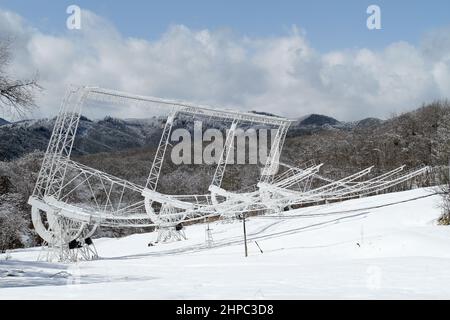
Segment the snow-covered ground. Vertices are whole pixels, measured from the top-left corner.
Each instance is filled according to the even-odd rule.
[[[5,261],[5,255],[0,256],[0,299],[44,299],[48,298],[69,299],[112,299],[264,299],[360,298],[367,299],[427,298],[450,299],[450,228],[436,225],[436,219],[440,216],[439,199],[430,188],[370,197],[325,206],[306,208],[288,212],[285,217],[276,216],[251,218],[247,221],[249,258],[244,257],[242,223],[211,223],[214,242],[212,249],[205,246],[205,225],[198,225],[186,227],[187,241],[148,247],[150,241],[155,240],[156,234],[140,234],[118,239],[100,239],[95,242],[102,259],[70,265],[35,262],[40,249],[18,250],[11,253],[11,259]],[[255,240],[262,249],[261,254]]]

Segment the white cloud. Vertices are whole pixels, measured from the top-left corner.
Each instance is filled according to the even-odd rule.
[[[180,25],[173,25],[156,41],[123,37],[110,22],[89,11],[82,11],[82,31],[68,31],[61,35],[46,34],[31,27],[18,14],[0,10],[0,34],[13,36],[16,40],[15,59],[10,71],[26,78],[39,70],[41,84],[47,90],[37,99],[41,108],[36,116],[50,116],[56,114],[66,86],[70,84],[93,85],[132,92],[234,108],[265,111],[295,117],[310,113],[322,113],[344,120],[354,120],[369,116],[387,117],[393,112],[400,112],[413,109],[427,101],[440,98],[450,97],[450,39],[448,30],[438,30],[428,34],[420,45],[414,46],[405,42],[393,43],[382,50],[352,49],[330,52],[323,54],[316,51],[308,42],[304,34],[294,26],[286,36],[254,39],[239,36],[228,30],[204,30],[196,31]]]

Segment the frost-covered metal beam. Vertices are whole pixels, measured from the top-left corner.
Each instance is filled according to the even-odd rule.
[[[153,97],[138,95],[112,90],[95,87],[85,87],[84,89],[88,94],[88,98],[94,100],[111,102],[116,103],[130,101],[146,104],[154,104],[165,105],[177,108],[178,112],[182,113],[186,113],[194,115],[203,115],[209,117],[215,117],[223,119],[236,120],[242,122],[246,121],[247,122],[279,126],[283,125],[288,126],[293,121],[281,117],[277,117],[233,110],[223,110],[214,108],[209,106],[199,105],[181,101],[164,99]]]
[[[265,164],[265,167],[262,169],[260,182],[265,183],[271,183],[275,174],[278,170],[278,165],[284,143],[288,129],[289,129],[290,123],[286,123],[281,125],[280,125],[271,146],[270,152]]]
[[[238,121],[233,121],[233,122],[228,132],[226,140],[223,148],[222,153],[218,162],[215,173],[210,186],[210,192],[212,187],[221,188],[222,181],[229,158],[231,149],[233,148],[233,144]]]
[[[147,188],[153,191],[156,191],[157,186],[159,179],[160,174],[166,151],[170,140],[170,135],[177,112],[173,110],[168,117],[166,121],[160,141],[153,162],[149,175],[147,180],[146,187]]]

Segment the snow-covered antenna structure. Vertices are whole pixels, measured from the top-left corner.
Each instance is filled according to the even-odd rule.
[[[159,230],[158,237],[159,242],[185,239],[183,223],[201,221],[211,217],[249,216],[251,212],[265,213],[282,212],[286,209],[332,201],[340,201],[378,193],[428,172],[428,166],[404,173],[404,166],[365,181],[360,180],[371,172],[372,166],[336,182],[318,175],[321,165],[310,163],[301,168],[293,167],[280,163],[280,156],[291,121],[284,118],[230,110],[224,110],[182,102],[130,94],[122,92],[94,87],[71,87],[62,102],[36,184],[34,191],[28,202],[32,207],[32,221],[36,231],[48,246],[45,258],[49,260],[70,261],[96,259],[97,252],[91,238],[99,226],[115,228],[130,227],[155,227]],[[161,107],[168,112],[153,162],[149,164],[149,172],[145,185],[140,185],[74,161],[71,156],[83,107],[89,100],[104,104],[130,104],[144,108]],[[179,115],[188,115],[194,117],[205,117],[229,122],[230,126],[207,194],[191,195],[171,195],[160,192],[158,186],[165,157],[174,123]],[[222,184],[237,128],[243,123],[270,126],[277,130],[272,140],[270,151],[254,190],[246,192],[232,192],[224,189]],[[88,200],[81,203],[74,200],[74,195],[81,189]],[[278,166],[285,170],[277,175]],[[320,185],[314,185],[312,181],[319,181]]]
[[[156,226],[161,230],[160,241],[167,241],[173,238],[180,239],[180,222],[208,215],[218,215],[218,205],[227,206],[217,198],[226,198],[229,193],[221,187],[229,153],[233,143],[235,131],[239,123],[244,122],[276,126],[277,134],[261,176],[265,179],[275,173],[273,169],[278,159],[290,121],[283,118],[229,110],[223,110],[181,102],[137,95],[94,87],[71,87],[63,100],[33,193],[28,202],[32,207],[32,218],[35,229],[53,251],[58,255],[60,260],[75,260],[71,250],[77,249],[84,258],[94,251],[86,249],[94,245],[90,239],[98,226],[121,227],[133,227]],[[119,103],[129,102],[148,107],[156,104],[167,108],[169,115],[165,123],[159,144],[145,186],[141,186],[78,163],[70,158],[79,123],[82,109],[88,99],[105,103]],[[230,121],[231,125],[221,156],[209,188],[210,193],[205,195],[178,196],[162,194],[157,189],[163,163],[174,121],[179,114],[213,118]],[[91,208],[74,204],[69,202],[70,194],[82,185],[86,185],[91,192],[95,203]],[[123,198],[125,192],[137,193],[143,198],[135,203],[124,203]],[[101,185],[102,203],[99,203],[93,187],[94,181]],[[159,209],[155,210],[155,203]],[[68,175],[69,170],[73,175]]]

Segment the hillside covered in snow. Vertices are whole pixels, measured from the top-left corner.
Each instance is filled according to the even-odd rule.
[[[82,262],[75,264],[52,264],[37,261],[41,248],[21,249],[0,255],[0,299],[38,299],[45,298],[80,299],[269,299],[329,298],[384,299],[450,299],[450,228],[436,224],[441,212],[439,207],[440,197],[433,188],[428,188],[376,196],[327,205],[298,209],[279,215],[251,217],[247,221],[249,258],[244,257],[242,222],[226,223],[220,221],[210,224],[214,243],[209,247],[205,242],[205,225],[199,224],[185,228],[188,240],[148,247],[148,243],[155,240],[156,233],[137,234],[121,238],[104,238],[95,240],[100,259],[96,261]]]

